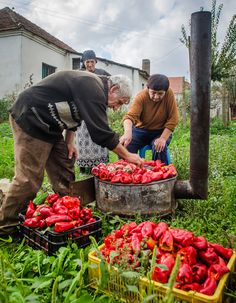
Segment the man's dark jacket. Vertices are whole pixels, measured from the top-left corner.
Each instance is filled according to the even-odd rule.
[[[31,136],[47,142],[54,143],[62,138],[62,133],[64,129],[75,130],[80,124],[82,119],[85,121],[92,140],[97,144],[112,150],[116,147],[119,142],[118,135],[112,131],[108,125],[106,110],[108,102],[108,80],[97,76],[92,73],[77,70],[75,71],[59,71],[45,78],[40,82],[25,90],[20,94],[10,110],[12,116],[16,122],[25,132]]]

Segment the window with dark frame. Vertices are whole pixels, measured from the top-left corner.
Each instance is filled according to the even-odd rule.
[[[42,63],[42,78],[44,78],[49,75],[55,73],[56,69],[56,67],[48,65],[49,64]]]
[[[75,70],[80,69],[80,67],[81,59],[79,58],[72,58],[72,69]]]

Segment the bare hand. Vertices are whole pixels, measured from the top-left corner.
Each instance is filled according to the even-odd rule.
[[[132,138],[132,134],[129,135],[125,134],[121,136],[119,141],[120,141],[121,144],[125,147],[131,142]]]
[[[131,163],[135,164],[141,168],[143,168],[144,163],[144,159],[141,158],[138,154],[130,153],[129,153],[125,160]]]
[[[78,152],[76,147],[75,144],[71,143],[69,144],[67,144],[69,155],[69,159],[72,159],[73,157],[74,156],[77,161],[78,157]]]
[[[158,138],[154,141],[154,145],[157,152],[160,152],[164,150],[166,144],[166,140],[162,138]]]

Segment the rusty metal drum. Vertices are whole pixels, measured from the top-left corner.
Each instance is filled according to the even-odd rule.
[[[163,215],[173,213],[177,206],[174,196],[174,186],[176,181],[176,177],[145,184],[129,184],[113,183],[101,180],[95,177],[96,204],[98,209],[106,213],[131,216],[138,214],[143,215]]]

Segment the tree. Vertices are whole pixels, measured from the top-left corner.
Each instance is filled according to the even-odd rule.
[[[218,0],[212,0],[212,7],[211,11],[212,21],[211,20],[212,26],[212,54],[211,73],[211,77],[212,81],[220,81],[220,82],[224,79],[229,77],[233,66],[236,66],[236,15],[233,15],[228,27],[226,33],[224,40],[221,46],[217,39],[217,34],[220,18],[221,13],[223,8],[223,4],[220,4],[217,8],[216,1]],[[187,33],[186,29],[184,25],[181,25],[181,32],[182,36],[180,39],[181,43],[182,43],[188,48],[190,53],[191,42]]]

